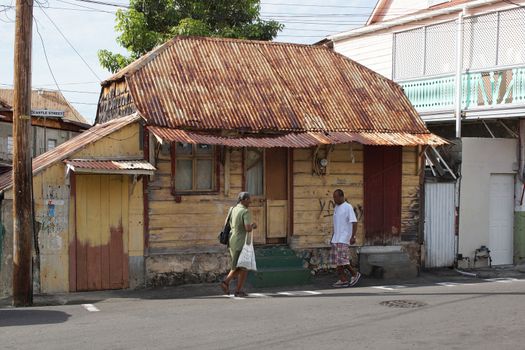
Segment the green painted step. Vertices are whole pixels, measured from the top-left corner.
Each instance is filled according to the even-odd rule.
[[[309,269],[303,267],[303,260],[296,256],[295,252],[286,246],[266,246],[255,248],[256,259],[258,271],[249,273],[248,282],[255,288],[299,285],[309,283],[311,278],[311,273]]]
[[[258,288],[268,287],[291,286],[307,284],[311,281],[311,274],[309,270],[304,268],[276,268],[274,269],[260,269],[255,272],[251,271],[248,276],[248,281],[253,287]]]

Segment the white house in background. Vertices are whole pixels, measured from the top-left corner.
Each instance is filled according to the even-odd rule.
[[[456,259],[459,267],[480,266],[491,262],[495,265],[516,264],[525,261],[525,238],[524,175],[525,103],[525,1],[479,0],[424,1],[408,0],[379,0],[365,26],[349,31],[329,36],[321,43],[332,46],[334,50],[399,83],[432,132],[450,139],[456,145],[440,151],[460,180],[455,192],[442,189],[435,192],[427,180],[428,197],[426,202],[433,210],[427,210],[424,241],[427,246],[427,267],[448,265],[451,257]],[[452,209],[460,214],[453,220]]]

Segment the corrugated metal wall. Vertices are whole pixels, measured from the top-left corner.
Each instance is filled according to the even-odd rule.
[[[425,183],[425,242],[426,252],[425,267],[429,268],[438,267],[447,267],[454,265],[455,251],[455,232],[454,234],[455,212],[454,200],[455,190],[454,183]]]

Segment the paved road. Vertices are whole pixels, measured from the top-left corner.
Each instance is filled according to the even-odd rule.
[[[0,348],[5,349],[263,349],[525,349],[525,280],[513,279],[491,280],[493,281],[457,282],[424,285],[367,286],[343,289],[277,291],[251,295],[247,298],[234,298],[218,295],[171,299],[114,298],[90,304],[41,307],[25,309],[0,309]]]

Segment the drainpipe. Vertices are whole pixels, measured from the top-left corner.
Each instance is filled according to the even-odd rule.
[[[455,105],[456,127],[456,136],[458,139],[461,138],[461,121],[462,87],[463,54],[464,40],[464,13],[467,11],[464,7],[463,10],[459,13],[458,18],[457,32],[456,59],[456,66],[455,89]]]

